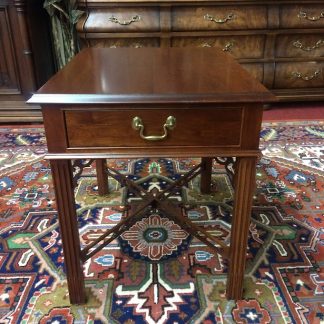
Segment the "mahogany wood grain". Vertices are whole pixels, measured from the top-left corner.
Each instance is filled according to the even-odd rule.
[[[152,156],[157,157],[203,157],[202,191],[209,192],[212,157],[238,157],[237,178],[235,184],[235,206],[233,214],[233,230],[230,247],[222,246],[226,256],[230,255],[230,265],[227,297],[237,299],[242,298],[242,284],[255,169],[255,161],[259,153],[259,137],[264,103],[276,100],[274,96],[240,66],[231,56],[215,48],[179,48],[111,49],[91,48],[81,52],[69,64],[46,83],[32,98],[29,102],[42,104],[42,110],[48,147],[47,158],[51,160],[63,241],[68,283],[71,303],[85,303],[84,284],[81,261],[85,260],[95,253],[102,245],[90,252],[91,244],[81,254],[72,184],[72,173],[69,159],[103,159],[122,156],[128,158]],[[183,216],[167,199],[168,193],[145,193],[143,209],[149,203],[170,213],[171,217],[210,247],[217,241],[207,232],[198,228]],[[135,115],[143,119],[145,136],[162,135],[162,126],[168,116],[176,117],[176,127],[168,132],[166,137],[158,141],[145,140],[132,127],[131,122]],[[106,160],[97,160],[99,194],[107,193]],[[131,224],[131,220],[117,226],[112,232],[116,237]],[[127,187],[137,191],[135,183],[131,185],[126,177]]]
[[[238,59],[254,59],[263,58],[264,54],[265,40],[265,35],[232,35],[228,36],[214,36],[206,37],[208,36],[200,37],[173,37],[171,41],[171,47],[216,47],[221,49],[225,52],[229,53]]]
[[[160,39],[157,37],[151,37],[143,38],[145,37],[137,38],[130,37],[128,38],[121,38],[111,37],[114,35],[110,35],[103,39],[101,38],[88,37],[85,39],[82,38],[80,41],[82,47],[100,47],[104,48],[129,47],[139,48],[142,47],[160,47]],[[96,34],[92,36],[96,36]]]
[[[274,88],[292,87],[297,88],[304,88],[306,84],[308,88],[319,88],[324,86],[324,62],[300,62],[298,63],[279,63],[276,65],[275,74]]]
[[[194,109],[143,109],[115,111],[66,111],[65,114],[68,142],[69,148],[92,147],[154,147],[158,148],[163,146],[228,146],[239,147],[241,143],[242,119],[243,110],[239,108],[200,109],[198,107]],[[149,141],[140,137],[139,131],[132,128],[132,119],[137,116],[143,120],[144,136],[160,136],[164,134],[163,126],[169,116],[176,117],[176,125],[174,129],[168,131],[168,136],[164,140],[156,141]],[[231,137],[226,136],[228,129],[231,129]]]
[[[224,30],[247,29],[261,29],[267,27],[267,14],[266,7],[260,6],[229,6],[202,6],[198,7],[194,6],[190,7],[174,7],[172,14],[172,26],[174,31],[189,30],[211,30],[220,29]],[[216,23],[205,18],[206,13],[217,20],[225,20],[231,13],[234,17],[226,22],[228,23]]]
[[[158,96],[162,99],[178,98],[182,97],[184,101],[191,102],[194,98],[203,96],[208,97],[210,101],[216,100],[222,95],[222,102],[235,102],[246,101],[247,96],[253,101],[259,102],[271,100],[274,98],[259,82],[255,80],[230,56],[217,49],[211,48],[194,48],[187,50],[180,48],[116,48],[112,49],[104,48],[88,48],[79,53],[70,64],[66,66],[53,77],[39,90],[31,102],[40,103],[47,103],[37,94],[51,94],[51,98],[47,98],[49,103],[53,102],[56,94],[77,95],[99,94],[107,96],[107,102],[111,102],[113,95],[123,97],[127,103],[126,95],[136,95],[138,102],[141,103],[141,97]],[[131,102],[135,101],[133,96]]]
[[[280,27],[285,28],[315,28],[324,27],[324,19],[319,17],[322,11],[323,13],[324,5],[322,0],[321,3],[309,3],[301,1],[300,3],[297,2],[293,4],[286,5],[280,6],[279,21]],[[306,17],[300,16],[300,12],[304,12]],[[314,17],[316,19],[307,19]]]
[[[295,58],[301,58],[299,57],[309,58],[324,57],[324,37],[323,33],[312,33],[308,34],[297,34],[281,35],[277,37],[276,56],[284,58],[290,57]]]
[[[276,64],[287,63],[320,63],[324,61],[321,47],[309,51],[294,47],[292,43],[297,40],[301,41],[304,47],[311,47],[317,43],[324,30],[324,19],[320,17],[324,9],[323,0],[238,0],[234,2],[230,0],[97,0],[79,0],[79,8],[87,12],[77,24],[77,28],[81,42],[81,47],[190,47],[216,47],[233,55],[249,72],[282,100],[324,100],[324,87],[323,83],[303,82],[286,82],[285,74],[280,74],[276,69]],[[144,19],[125,25],[119,25],[108,20],[110,12],[124,19],[138,15]],[[116,32],[112,32],[112,28],[116,28]]]
[[[239,157],[235,164],[235,181],[234,206],[231,229],[231,235],[228,279],[226,292],[227,298],[236,300],[242,298],[244,272],[246,259],[247,243],[250,221],[252,201],[252,198],[255,186],[255,170],[256,158]]]
[[[150,31],[152,32],[160,30],[159,17],[159,7],[137,7],[131,6],[129,7],[100,9],[96,9],[91,16],[86,18],[84,26],[88,31],[89,33],[94,32],[146,32]],[[95,30],[91,29],[95,24],[96,26]]]
[[[77,218],[75,207],[75,203],[73,187],[71,162],[68,160],[51,160],[51,167],[54,184],[59,220],[60,230],[64,255],[64,261],[66,272],[70,301],[73,304],[81,304],[86,302],[86,298],[84,286],[84,281],[83,268],[80,256],[81,251],[80,246]]]
[[[263,82],[264,80],[264,64],[258,63],[242,63],[241,65],[245,70],[249,72],[250,75],[260,82]]]
[[[106,159],[96,159],[96,172],[97,178],[98,192],[100,196],[107,195],[109,192],[108,182],[107,167],[107,163]]]

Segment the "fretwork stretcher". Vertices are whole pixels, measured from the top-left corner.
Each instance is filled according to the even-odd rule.
[[[202,172],[202,164],[200,163],[184,175],[161,191],[155,188],[150,191],[145,190],[127,177],[113,168],[107,167],[107,175],[113,178],[128,189],[136,197],[141,199],[141,202],[135,206],[129,204],[125,208],[125,217],[116,225],[112,228],[108,230],[95,240],[82,249],[81,254],[81,261],[86,261],[127,230],[139,220],[143,217],[144,212],[148,210],[157,209],[164,212],[165,216],[179,225],[179,226],[211,248],[214,252],[222,255],[223,257],[228,258],[229,248],[219,239],[213,236],[206,230],[194,223],[185,216],[184,208],[184,204],[176,204],[170,201],[169,197],[177,190],[188,183]]]

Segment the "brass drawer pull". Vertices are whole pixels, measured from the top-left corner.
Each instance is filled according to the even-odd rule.
[[[129,25],[134,22],[137,22],[141,20],[141,17],[138,15],[136,15],[131,18],[132,19],[121,21],[123,20],[119,20],[117,17],[113,16],[109,17],[108,20],[114,23],[116,23],[120,25]]]
[[[314,46],[305,46],[300,42],[302,41],[298,40],[294,42],[293,41],[293,46],[300,49],[304,51],[312,51],[324,45],[324,41],[322,40],[318,40],[315,44]]]
[[[227,23],[229,21],[235,19],[235,15],[233,13],[229,13],[226,18],[221,19],[217,19],[214,17],[208,14],[204,15],[204,19],[207,20],[212,21],[219,24]]]
[[[231,52],[232,49],[234,45],[234,42],[230,42],[226,43],[224,47],[223,46],[222,51],[227,52]],[[207,48],[214,47],[211,44],[207,43],[203,43],[199,46],[202,47],[209,47]]]
[[[315,16],[308,16],[308,14],[306,12],[300,11],[298,15],[298,18],[301,18],[306,19],[310,21],[317,21],[321,19],[322,18],[324,18],[324,11],[319,14],[321,15]]]
[[[292,72],[291,75],[294,78],[301,79],[305,81],[310,81],[316,78],[320,75],[320,71],[319,70],[315,71],[313,74],[309,75],[306,75],[296,71]]]
[[[144,125],[141,118],[137,116],[133,118],[132,123],[132,128],[135,130],[139,130],[140,132],[140,137],[146,140],[151,141],[155,141],[162,140],[166,138],[168,134],[168,129],[171,130],[175,129],[176,123],[176,118],[173,116],[169,116],[166,120],[165,124],[163,125],[164,133],[163,135],[156,135],[146,136],[142,133],[144,133]]]
[[[223,49],[221,49],[225,52],[231,52],[233,47],[234,47],[234,42],[232,41],[227,43],[226,43]]]

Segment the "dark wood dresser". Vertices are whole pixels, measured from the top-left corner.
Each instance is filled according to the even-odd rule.
[[[282,100],[324,100],[324,0],[268,0],[264,1],[256,0],[239,0],[235,1],[221,0],[200,0],[196,1],[188,0],[159,1],[153,0],[140,1],[134,0],[119,1],[109,0],[79,0],[79,7],[87,13],[77,25],[82,47],[219,47],[224,51],[230,53],[254,76]]]
[[[30,122],[41,121],[41,114],[40,107],[35,105],[26,105],[25,100],[29,98],[54,72],[51,44],[51,36],[48,24],[47,14],[43,7],[43,1],[37,0],[0,0],[0,122]]]

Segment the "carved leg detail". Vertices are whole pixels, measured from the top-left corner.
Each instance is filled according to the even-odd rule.
[[[211,186],[212,168],[213,158],[211,158],[203,157],[201,163],[202,161],[202,169],[200,187],[201,193],[206,194],[210,194],[211,190]]]
[[[96,169],[97,177],[98,191],[99,195],[105,195],[109,193],[108,186],[108,176],[106,170],[107,172],[107,163],[106,159],[96,159]]]
[[[82,263],[80,257],[80,243],[77,218],[75,207],[73,184],[73,177],[72,168],[70,160],[51,160],[51,166],[53,179],[55,190],[59,218],[60,230],[62,241],[67,280],[70,300],[71,304],[79,304],[87,302],[84,288],[84,279]]]
[[[229,269],[227,287],[227,298],[237,300],[242,298],[246,256],[248,232],[250,223],[252,203],[252,199],[255,186],[255,176],[256,158],[252,157],[247,158],[237,158],[235,173],[236,171],[234,206],[231,230],[230,254],[229,261]]]

